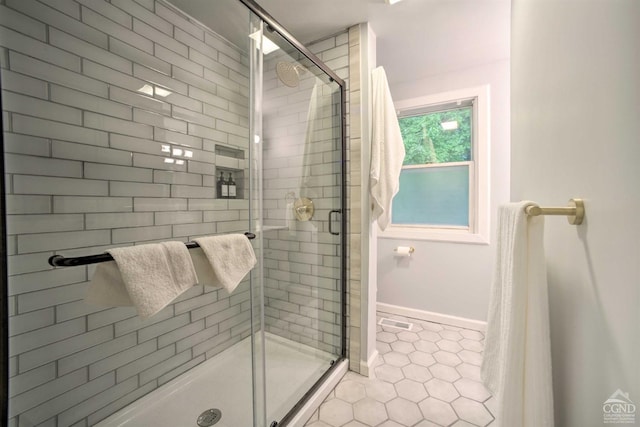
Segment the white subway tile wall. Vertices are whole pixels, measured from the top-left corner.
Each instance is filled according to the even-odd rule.
[[[142,321],[131,307],[106,308],[85,304],[83,300],[94,266],[51,269],[46,262],[53,253],[76,256],[103,252],[107,248],[169,239],[187,241],[196,236],[248,230],[248,200],[215,200],[216,162],[242,171],[248,178],[248,163],[215,154],[216,144],[223,144],[247,154],[248,146],[248,61],[244,53],[215,34],[159,1],[105,0],[6,0],[0,7],[0,47],[8,217],[10,345],[10,426],[91,426],[138,398],[246,337],[250,328],[248,279],[230,295],[224,291],[195,287],[152,318]],[[190,149],[192,156],[181,164],[164,162],[174,148]]]
[[[362,230],[367,226],[362,224],[361,217],[362,207],[360,198],[348,196],[348,203],[347,222],[349,241],[347,245],[349,254],[348,269],[348,314],[348,347],[349,369],[364,375],[369,375],[365,368],[367,356],[361,352],[361,333],[362,279],[361,262]],[[350,194],[357,195],[362,194],[362,184],[361,171],[366,170],[369,164],[363,164],[362,155],[362,132],[360,119],[365,112],[367,107],[361,104],[361,51],[365,49],[367,45],[362,45],[360,36],[361,24],[350,27],[347,34],[349,50],[349,82],[347,112],[348,143],[347,158],[348,171],[347,178]]]
[[[69,257],[101,252],[111,247],[171,239],[186,241],[197,235],[245,231],[248,226],[248,200],[215,200],[216,166],[247,171],[248,162],[214,153],[220,143],[243,152],[246,160],[248,147],[248,60],[244,54],[211,31],[181,15],[160,1],[104,0],[51,1],[7,0],[0,13],[0,30],[9,224],[10,326],[12,336],[10,425],[90,426],[248,335],[250,302],[247,281],[230,296],[222,290],[194,288],[150,320],[140,321],[132,308],[97,308],[82,302],[94,266],[51,270],[45,260],[58,251]],[[273,102],[265,117],[265,137],[279,143],[265,152],[265,220],[278,226],[285,221],[286,192],[299,189],[300,168],[305,161],[309,168],[304,194],[313,199],[317,210],[313,222],[295,224],[295,232],[280,230],[265,232],[266,327],[269,332],[337,354],[340,344],[338,239],[328,235],[328,210],[339,205],[337,157],[339,124],[334,119],[338,106],[325,87],[322,93],[325,104],[318,117],[308,151],[304,147],[310,96],[315,79],[308,74],[301,82],[301,90],[291,90],[276,82],[272,63],[265,89]],[[320,58],[331,62],[340,78],[348,79],[348,38],[346,32],[310,46]],[[183,164],[165,162],[163,147],[189,147],[194,156]]]
[[[340,237],[329,234],[329,210],[340,208],[339,192],[341,132],[339,87],[334,83],[323,82],[308,71],[300,72],[300,82],[297,88],[286,87],[278,78],[275,71],[276,64],[282,61],[313,68],[302,58],[292,58],[284,54],[272,53],[265,62],[264,99],[263,111],[265,222],[275,227],[265,233],[265,326],[267,331],[336,355],[341,354],[340,279]],[[313,44],[308,48],[325,61],[326,54],[332,58],[343,55],[345,65],[333,69],[342,79],[348,76],[348,39],[344,33]],[[313,200],[315,211],[311,222],[287,221],[287,205],[301,196]],[[333,227],[337,228],[339,219],[335,217]]]

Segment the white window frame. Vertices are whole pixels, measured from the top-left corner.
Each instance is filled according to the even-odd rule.
[[[434,106],[448,104],[461,100],[474,99],[474,136],[472,161],[458,163],[470,165],[470,174],[469,227],[421,225],[396,225],[392,223],[384,230],[380,232],[379,237],[384,238],[439,241],[478,244],[489,244],[490,194],[489,180],[490,162],[490,122],[489,99],[490,89],[489,85],[485,85],[410,99],[396,102],[395,106],[399,116],[404,112],[408,112]],[[437,167],[445,165],[421,165],[417,167]],[[446,166],[452,166],[456,163],[447,163]]]

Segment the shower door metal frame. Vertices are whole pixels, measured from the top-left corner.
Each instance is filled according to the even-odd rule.
[[[346,165],[346,90],[345,81],[341,78],[315,55],[292,35],[265,10],[253,0],[238,0],[252,12],[265,22],[269,29],[277,33],[286,40],[329,77],[330,81],[337,83],[340,88],[340,115],[341,123],[340,150],[341,154],[340,183],[340,207],[341,219],[340,230],[341,260],[340,283],[341,331],[341,353],[331,366],[301,398],[287,414],[277,423],[278,427],[286,426],[302,407],[313,395],[338,366],[340,361],[346,359],[347,351],[347,256],[347,235],[346,210],[347,204]]]

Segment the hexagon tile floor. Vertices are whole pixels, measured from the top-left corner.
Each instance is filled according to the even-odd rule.
[[[307,427],[453,427],[488,426],[493,422],[494,418],[491,412],[493,399],[480,381],[480,368],[484,339],[483,332],[382,313],[378,313],[378,321],[382,317],[410,322],[414,325],[410,331],[392,327],[378,325],[377,348],[380,354],[375,369],[375,378],[368,378],[349,371],[307,423]]]

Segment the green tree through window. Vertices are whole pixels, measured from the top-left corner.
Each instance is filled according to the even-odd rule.
[[[406,152],[403,165],[411,165],[458,162],[471,160],[472,146],[472,107],[461,108],[421,115],[398,118]],[[457,121],[458,129],[450,130],[444,130],[440,123]]]

